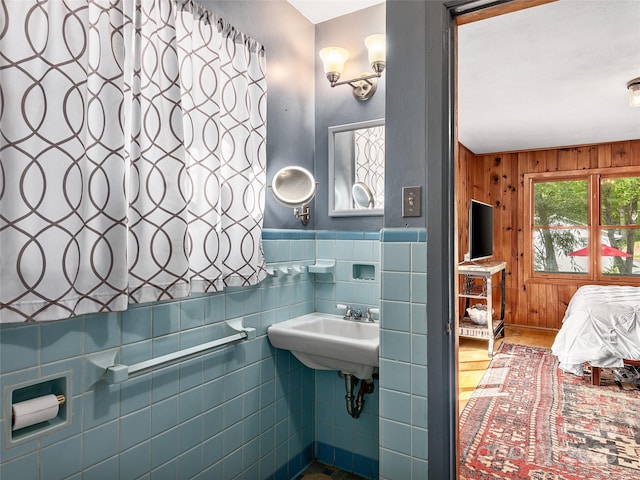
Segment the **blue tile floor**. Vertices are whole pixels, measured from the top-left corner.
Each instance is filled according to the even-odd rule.
[[[335,467],[326,465],[322,463],[315,461],[299,475],[293,480],[364,480],[364,478],[354,474],[342,471]]]

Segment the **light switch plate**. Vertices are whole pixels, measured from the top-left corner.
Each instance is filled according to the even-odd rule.
[[[403,201],[402,208],[402,217],[421,217],[421,186],[413,186],[409,187],[402,187],[402,197]]]

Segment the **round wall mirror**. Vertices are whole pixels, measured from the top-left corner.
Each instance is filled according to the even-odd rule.
[[[307,203],[312,200],[315,195],[317,186],[315,179],[309,171],[301,167],[295,166],[281,168],[274,176],[271,184],[272,192],[276,199],[284,205],[290,207],[296,207]]]
[[[361,182],[355,182],[352,187],[352,195],[356,206],[360,208],[374,208],[375,203],[373,194],[371,190],[365,183]]]
[[[273,195],[279,202],[285,206],[294,208],[294,216],[300,219],[304,225],[308,225],[310,218],[310,213],[308,203],[314,198],[317,188],[317,184],[312,174],[307,170],[301,167],[295,166],[289,166],[281,169],[275,174],[270,185]]]

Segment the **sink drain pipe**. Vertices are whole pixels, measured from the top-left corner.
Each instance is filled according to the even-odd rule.
[[[351,374],[345,374],[339,371],[339,375],[344,377],[346,394],[345,396],[347,412],[354,418],[359,418],[365,403],[364,395],[372,393],[374,390],[374,386],[373,379],[362,380],[356,397],[353,394],[354,388],[360,380]]]

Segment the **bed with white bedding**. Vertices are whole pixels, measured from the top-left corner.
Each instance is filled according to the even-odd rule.
[[[588,285],[579,288],[570,301],[564,317],[562,326],[552,346],[552,353],[558,357],[561,369],[578,375],[583,375],[583,363],[589,363],[592,368],[592,383],[599,385],[600,367],[621,367],[625,364],[640,364],[640,287]]]

